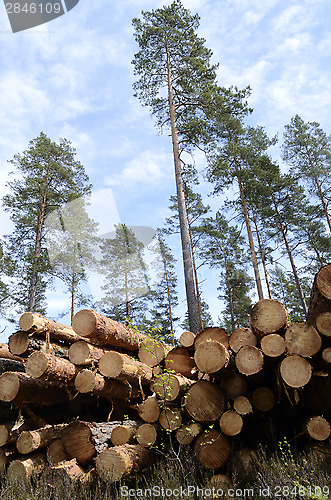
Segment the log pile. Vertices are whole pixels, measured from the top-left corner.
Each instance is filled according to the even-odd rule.
[[[307,322],[290,323],[285,307],[277,300],[262,299],[251,309],[250,328],[239,328],[228,335],[224,329],[217,327],[206,328],[197,334],[185,331],[180,338],[180,345],[173,348],[91,310],[82,310],[75,315],[72,327],[59,324],[34,313],[24,313],[19,322],[21,330],[10,337],[8,343],[0,345],[0,403],[3,410],[0,414],[0,470],[18,478],[28,478],[33,473],[56,474],[85,482],[96,476],[112,481],[117,481],[155,461],[155,449],[168,441],[170,432],[177,447],[191,447],[198,461],[208,469],[219,470],[230,460],[233,442],[244,446],[263,441],[263,427],[272,424],[273,432],[312,442],[330,442],[331,400],[331,264],[321,269],[314,280]]]

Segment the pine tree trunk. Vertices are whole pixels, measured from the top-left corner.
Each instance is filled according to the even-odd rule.
[[[264,272],[265,279],[268,291],[268,295],[271,300],[272,298],[272,294],[270,284],[269,277],[266,264],[265,255],[262,244],[260,234],[257,223],[256,218],[254,211],[253,212],[253,220],[257,237],[259,248],[261,260]]]
[[[330,232],[331,232],[331,220],[330,215],[327,208],[327,205],[325,201],[319,181],[315,172],[315,168],[313,162],[308,146],[306,146],[306,150],[308,155],[310,165],[312,169],[313,173],[313,177],[316,184],[317,189],[319,197],[320,197],[324,213],[326,217]]]
[[[166,43],[167,61],[168,95],[173,148],[177,196],[182,247],[184,270],[186,293],[190,330],[196,334],[199,330],[199,317],[196,294],[195,291],[193,270],[191,250],[189,233],[187,212],[186,207],[181,169],[179,148],[178,135],[176,121],[176,113],[175,109],[172,84],[171,67],[168,45]]]

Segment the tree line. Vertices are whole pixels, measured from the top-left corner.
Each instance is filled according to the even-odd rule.
[[[76,152],[67,138],[55,143],[43,133],[31,141],[27,149],[10,160],[15,169],[15,180],[8,182],[10,193],[2,198],[3,207],[9,214],[15,230],[1,240],[1,260],[0,303],[1,313],[10,318],[25,310],[46,313],[46,293],[56,278],[62,280],[71,297],[71,317],[77,306],[97,307],[101,312],[122,322],[130,321],[143,330],[158,325],[162,333],[171,337],[180,320],[175,314],[178,303],[176,261],[168,241],[178,232],[180,236],[187,308],[187,313],[180,326],[196,332],[212,321],[209,309],[202,296],[201,269],[211,269],[219,274],[220,323],[230,330],[247,325],[252,300],[275,297],[284,303],[292,320],[304,319],[307,314],[307,301],[314,273],[330,260],[331,248],[330,187],[331,139],[317,122],[306,122],[298,114],[284,127],[281,164],[272,158],[269,148],[278,143],[278,138],[268,136],[263,127],[247,125],[248,117],[254,112],[247,103],[251,90],[221,87],[216,79],[218,66],[211,63],[212,53],[198,35],[200,17],[184,8],[179,0],[174,0],[171,5],[141,13],[141,17],[133,20],[134,36],[139,48],[132,61],[137,79],[134,84],[135,95],[151,112],[160,131],[171,130],[176,186],[176,192],[170,199],[171,215],[157,231],[154,240],[154,265],[146,266],[144,245],[131,227],[119,223],[111,237],[97,238],[98,224],[89,217],[85,199],[91,193],[92,187],[83,166],[76,158]],[[103,275],[102,298],[97,302],[83,290],[90,271]],[[202,179],[210,183],[212,193],[219,201],[219,209],[213,214],[198,188]],[[147,268],[154,266],[158,276],[153,286]],[[196,159],[204,152],[204,165],[198,165]]]

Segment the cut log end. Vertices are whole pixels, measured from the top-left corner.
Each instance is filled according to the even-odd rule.
[[[93,391],[96,385],[96,379],[94,374],[91,370],[85,369],[83,369],[76,375],[74,384],[76,389],[79,393],[89,393]]]
[[[323,441],[329,438],[331,432],[330,425],[326,419],[321,416],[317,416],[309,419],[306,428],[307,432],[312,439],[319,441]]]
[[[319,334],[315,328],[308,323],[298,322],[299,323],[294,323],[287,329],[285,335],[286,347],[288,354],[296,354],[305,357],[309,357],[314,355],[320,350],[322,342]]]
[[[151,458],[148,450],[140,445],[124,445],[104,450],[98,455],[96,461],[96,467],[98,472],[102,478],[110,482],[115,482],[134,471],[138,470],[149,462]]]
[[[190,387],[185,397],[184,407],[188,414],[196,421],[202,423],[213,423],[219,419],[226,408],[226,398],[225,393],[222,388],[213,383],[207,381],[201,380]]]
[[[78,334],[83,337],[87,337],[93,333],[96,327],[96,319],[94,314],[92,310],[82,310],[77,312],[73,319],[72,326],[73,330]]]
[[[206,373],[216,373],[228,364],[229,360],[229,355],[227,349],[224,345],[216,341],[208,340],[199,344],[195,351],[194,358],[196,364],[200,371]]]
[[[195,349],[197,349],[201,343],[205,342],[209,340],[218,342],[222,344],[228,349],[229,345],[229,338],[227,333],[223,328],[213,327],[207,327],[198,333],[195,338]]]
[[[138,405],[138,413],[141,419],[148,423],[152,423],[157,422],[158,419],[160,415],[160,409],[159,404],[155,395],[153,395],[148,397],[148,398]]]
[[[232,410],[228,410],[222,415],[219,422],[221,430],[225,434],[229,436],[234,436],[238,435],[241,431],[243,427],[243,420],[241,416],[236,411]]]
[[[317,316],[316,321],[316,327],[321,334],[327,337],[331,338],[331,312],[325,312]]]
[[[173,431],[178,429],[182,424],[182,419],[180,410],[176,408],[165,408],[161,413],[159,418],[159,422],[162,428],[169,431]]]
[[[9,402],[14,400],[17,395],[19,391],[20,386],[19,377],[14,373],[6,372],[0,376],[0,400],[5,402]]]
[[[26,373],[30,376],[34,378],[39,378],[43,376],[43,374],[47,371],[48,365],[48,361],[47,356],[45,353],[38,351],[30,355],[26,364]]]
[[[138,444],[145,447],[149,447],[154,446],[157,440],[158,436],[158,426],[154,425],[148,423],[147,423],[140,425],[136,433],[136,437]]]
[[[195,335],[194,333],[189,331],[186,331],[181,334],[179,341],[182,346],[186,348],[192,347],[194,344],[195,339]]]
[[[11,353],[15,355],[20,355],[24,353],[25,353],[28,348],[29,344],[29,338],[26,332],[20,331],[19,331],[10,336],[8,340],[8,346]]]
[[[157,365],[163,360],[166,355],[166,349],[164,345],[154,339],[150,339],[142,345],[139,349],[138,353],[138,357],[140,361],[151,367],[153,367]]]
[[[215,429],[206,431],[198,437],[195,443],[194,449],[198,460],[204,467],[212,469],[219,469],[227,462],[230,457],[231,447],[229,439],[219,431]]]
[[[250,321],[253,332],[260,338],[268,334],[275,333],[281,333],[286,328],[288,320],[287,312],[283,304],[277,300],[271,299],[262,299],[254,305],[250,315]]]
[[[284,382],[289,386],[295,388],[303,387],[310,381],[312,374],[312,368],[309,362],[304,358],[297,355],[293,355],[285,358],[282,362],[280,366],[280,370],[281,376]]]
[[[203,428],[200,424],[196,422],[192,422],[192,423],[182,425],[177,431],[176,434],[176,438],[179,443],[180,444],[185,446],[191,444],[198,435],[202,432]]]
[[[234,409],[238,414],[242,415],[246,415],[250,414],[253,410],[252,405],[248,398],[244,396],[239,396],[234,400],[233,405]]]
[[[283,337],[278,334],[270,334],[263,337],[261,341],[261,347],[263,354],[269,357],[275,358],[280,356],[284,353],[286,345]]]
[[[237,329],[233,331],[229,339],[229,345],[233,352],[237,353],[240,349],[241,347],[249,345],[254,346],[256,346],[257,342],[256,336],[254,334],[251,329],[242,327]]]
[[[257,348],[253,346],[245,346],[240,349],[236,355],[235,359],[235,363],[239,372],[244,375],[248,376],[253,375],[261,371],[263,367],[264,357],[262,352]]]

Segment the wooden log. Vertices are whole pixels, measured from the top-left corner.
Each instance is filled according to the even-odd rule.
[[[331,339],[331,312],[326,312],[319,314],[316,318],[316,327],[320,334],[321,334],[327,338]]]
[[[257,346],[257,339],[251,329],[242,327],[238,328],[231,333],[229,340],[229,345],[232,351],[236,353],[240,350],[241,347],[249,345],[253,346]]]
[[[308,311],[307,320],[310,324],[315,325],[318,316],[326,312],[331,313],[331,264],[326,264],[328,265],[323,266],[315,276],[311,292]]]
[[[105,353],[105,349],[102,349],[91,344],[84,340],[78,340],[69,346],[68,355],[69,359],[73,364],[78,365],[89,365],[93,363],[98,362]]]
[[[208,424],[212,423],[218,420],[226,409],[226,396],[224,391],[217,385],[208,381],[200,380],[191,386],[185,397],[184,406],[185,410],[192,418],[198,422]]]
[[[29,420],[20,422],[10,422],[0,425],[0,447],[11,444],[15,443],[19,435],[23,431],[30,430],[33,425],[33,422],[30,418]]]
[[[115,482],[130,474],[139,470],[151,462],[151,455],[148,449],[140,445],[124,445],[105,450],[98,455],[96,459],[96,469],[101,478],[109,482]]]
[[[213,327],[207,327],[198,333],[195,338],[195,349],[197,349],[200,344],[208,340],[210,340],[218,342],[222,344],[228,349],[229,347],[229,338],[227,333],[223,328]]]
[[[188,378],[197,378],[197,368],[194,359],[190,355],[189,351],[183,347],[175,347],[169,351],[166,357],[164,363],[165,368],[174,372],[175,373],[181,374]]]
[[[296,354],[305,357],[309,357],[314,355],[320,350],[322,343],[321,338],[319,334],[315,328],[307,323],[300,322],[290,325],[285,334],[286,349],[289,354]]]
[[[153,377],[153,372],[151,367],[141,362],[136,360],[131,356],[114,351],[110,351],[103,354],[99,362],[99,370],[104,376],[121,380],[125,380],[136,385],[141,383],[144,384],[149,384]]]
[[[272,299],[262,299],[254,305],[250,314],[250,325],[253,332],[260,339],[266,335],[274,333],[280,334],[285,331],[288,324],[288,315],[286,309],[279,301]]]
[[[46,465],[46,456],[42,453],[38,452],[26,458],[22,458],[13,460],[9,465],[7,471],[8,476],[13,478],[18,481],[24,481],[28,480],[31,476],[42,472],[42,471]]]
[[[331,376],[321,376],[316,374],[316,371],[312,377],[310,381],[304,388],[304,394],[305,408],[312,414],[318,415],[322,415],[331,420],[331,400],[330,396],[331,392]]]
[[[150,337],[147,337],[143,342],[139,349],[138,353],[138,357],[140,361],[149,366],[154,367],[160,364],[161,362],[166,356],[169,350],[169,348],[157,340]]]
[[[323,349],[323,350],[321,354],[321,360],[326,369],[329,371],[331,367],[331,347],[330,347]]]
[[[0,475],[4,473],[5,472],[10,461],[14,459],[16,455],[16,450],[9,448],[0,448]]]
[[[30,377],[45,380],[55,381],[67,384],[75,379],[77,372],[76,366],[68,360],[60,358],[48,353],[37,351],[30,355],[26,364],[26,372]]]
[[[43,405],[50,404],[54,404],[54,401],[59,402],[63,402],[68,401],[68,392],[64,387],[54,382],[45,381],[31,378],[27,374],[16,372],[7,372],[0,376],[0,400],[16,404],[31,403],[35,403]]]
[[[270,411],[274,408],[275,404],[275,397],[273,392],[270,388],[266,387],[258,387],[253,391],[252,398],[252,402],[254,407],[259,411],[266,412]]]
[[[227,349],[224,345],[216,341],[208,340],[199,344],[195,351],[194,358],[196,364],[198,368],[201,372],[210,374],[219,372],[221,369],[226,368],[229,362],[230,357]]]
[[[84,480],[86,474],[82,468],[78,465],[76,459],[70,459],[46,468],[43,475],[44,479],[50,483],[51,480],[52,484],[62,483],[68,480],[72,482]]]
[[[115,427],[123,423],[118,421],[98,423],[94,422],[78,421],[78,420],[69,424],[61,433],[61,439],[65,450],[71,459],[75,458],[79,464],[83,465],[89,463],[97,453],[99,453],[108,447],[111,439],[111,435]]]
[[[285,340],[281,335],[277,334],[268,334],[261,339],[261,349],[264,355],[272,358],[276,358],[284,354],[286,345]]]
[[[217,491],[222,492],[222,497],[227,498],[229,497],[228,492],[229,490],[233,490],[233,484],[231,480],[228,475],[222,474],[217,474],[212,477],[207,485],[209,490],[214,488],[214,490],[217,496]]]
[[[21,317],[19,321],[19,325],[22,331],[33,333],[35,335],[45,338],[47,332],[50,334],[52,340],[57,340],[61,341],[66,344],[70,344],[82,338],[78,335],[77,335],[71,326],[64,325],[48,319],[44,317],[38,313],[26,312]]]
[[[148,423],[153,423],[158,421],[160,415],[160,411],[159,403],[155,394],[150,396],[137,406],[137,410],[140,418],[144,421]]]
[[[219,469],[229,460],[231,451],[231,445],[229,439],[222,433],[216,429],[212,429],[206,431],[199,436],[195,442],[194,449],[196,456],[200,463],[205,467],[211,469]]]
[[[49,464],[53,466],[65,461],[69,460],[69,457],[65,449],[62,441],[60,437],[56,439],[52,440],[47,449],[47,460]]]
[[[287,356],[281,363],[280,368],[280,373],[283,380],[288,386],[295,388],[303,387],[310,381],[312,374],[312,368],[309,362],[304,358],[297,355]]]
[[[25,367],[23,363],[11,359],[1,358],[0,359],[0,375],[4,373],[9,371],[14,372],[25,372]]]
[[[167,372],[162,373],[162,374],[155,376],[151,384],[151,390],[156,394],[159,399],[166,401],[174,401],[180,397],[184,392],[192,383],[192,381],[181,375],[177,375]]]
[[[58,424],[56,425],[48,425],[42,428],[31,431],[22,431],[19,436],[17,440],[16,445],[18,452],[22,454],[28,454],[39,449],[44,448],[50,443],[52,439],[58,438],[60,436],[61,432],[68,424]]]
[[[96,311],[84,309],[76,313],[73,319],[72,326],[75,332],[82,337],[98,342],[100,344],[126,349],[126,350],[136,352],[147,337],[139,332],[137,332],[132,330],[126,326],[102,315],[96,312]]]
[[[166,408],[161,411],[159,418],[159,422],[162,428],[169,431],[173,431],[178,429],[182,424],[182,419],[181,412],[179,408]]]
[[[331,431],[330,424],[326,419],[321,416],[312,417],[306,422],[305,429],[308,435],[313,439],[319,441],[324,441],[330,437]]]
[[[10,351],[7,344],[1,343],[0,344],[0,359],[10,359],[22,363],[24,360],[20,357],[16,355],[13,355]]]
[[[141,425],[140,425],[136,433],[136,439],[138,443],[140,445],[148,448],[154,446],[158,440],[160,436],[160,429],[159,425],[155,424],[146,423]]]
[[[67,348],[58,344],[52,343],[47,345],[45,341],[43,340],[31,337],[27,332],[19,331],[10,336],[8,340],[8,347],[11,353],[25,358],[32,354],[35,351],[43,350],[44,351],[54,355],[55,356],[64,358],[68,356],[68,352]]]
[[[136,433],[139,427],[140,422],[134,421],[126,421],[121,424],[116,425],[113,430],[111,434],[111,441],[114,446],[117,446],[127,444],[133,444],[136,440]]]
[[[244,396],[247,392],[247,382],[245,378],[241,374],[237,373],[232,374],[223,376],[220,379],[220,385],[225,391],[228,399],[235,399],[239,396]]]
[[[195,339],[195,335],[193,332],[189,331],[184,331],[181,335],[179,339],[179,341],[182,347],[187,348],[192,348],[194,345]]]
[[[264,357],[262,351],[256,347],[252,346],[243,346],[238,352],[235,357],[235,363],[238,370],[241,374],[248,376],[258,373],[262,370],[264,361]]]
[[[118,380],[105,378],[99,374],[87,369],[82,369],[77,375],[75,379],[75,387],[78,392],[83,394],[92,393],[93,395],[102,397],[108,400],[116,399],[127,400],[133,400],[139,398],[139,392],[137,388],[133,387],[128,384]]]
[[[200,435],[203,430],[203,427],[197,422],[191,422],[187,424],[183,424],[176,432],[176,438],[180,445],[186,446],[187,445],[191,444],[198,435]]]
[[[241,416],[234,410],[229,410],[224,412],[221,417],[219,421],[221,431],[228,436],[235,436],[239,434],[242,430],[243,426],[243,420]]]
[[[243,415],[244,416],[250,414],[253,410],[252,405],[250,401],[247,397],[243,396],[239,396],[234,400],[233,405],[234,409],[239,415]]]

